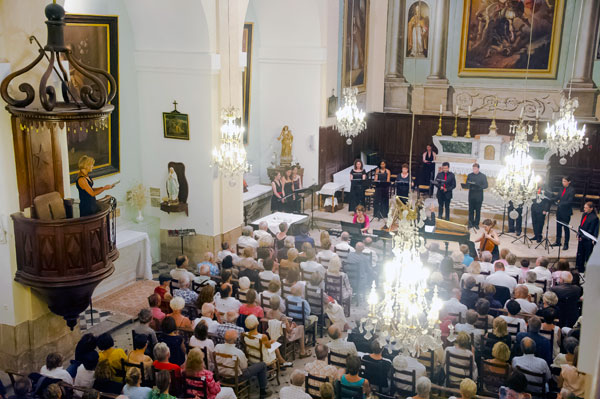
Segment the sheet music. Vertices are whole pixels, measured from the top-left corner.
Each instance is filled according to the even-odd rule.
[[[594,242],[596,242],[598,241],[597,238],[592,235],[586,231],[582,229],[580,229],[579,232],[583,234],[586,237]]]

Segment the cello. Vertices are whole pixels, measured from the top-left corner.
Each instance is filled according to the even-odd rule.
[[[490,234],[490,232],[496,225],[497,221],[493,220],[489,225],[484,223],[484,225],[485,233],[480,242],[480,246],[479,250],[480,252],[480,256],[485,251],[493,252],[493,251],[496,246],[497,245],[488,238],[484,236],[487,234]]]

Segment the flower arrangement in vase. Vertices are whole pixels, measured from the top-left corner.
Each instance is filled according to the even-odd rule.
[[[143,207],[147,204],[147,190],[145,186],[141,183],[136,185],[130,190],[128,194],[127,199],[128,204],[132,206],[138,210],[138,214],[135,220],[139,223],[143,221],[144,219],[142,212]]]

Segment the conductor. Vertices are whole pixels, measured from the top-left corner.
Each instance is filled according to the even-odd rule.
[[[480,172],[480,165],[477,163],[473,163],[473,172],[468,175],[467,178],[466,183],[469,190],[468,200],[469,206],[469,228],[473,227],[478,228],[480,223],[481,208],[482,206],[484,195],[483,190],[488,188],[488,184],[486,175]]]
[[[442,165],[442,171],[437,174],[434,184],[438,187],[436,196],[437,196],[439,207],[439,213],[438,217],[441,219],[450,220],[450,204],[453,194],[453,190],[456,186],[456,182],[455,175],[449,171],[449,163],[445,161]],[[445,217],[444,214],[444,208],[445,210]]]
[[[591,239],[583,234],[581,231],[585,231],[594,237],[598,237],[599,227],[599,221],[592,202],[586,202],[584,206],[584,212],[580,223],[578,236],[578,245],[576,259],[576,265],[579,272],[584,274],[585,270],[585,265],[593,250],[595,242]]]
[[[569,175],[562,178],[562,184],[563,188],[554,198],[558,204],[556,216],[557,223],[556,226],[557,231],[556,236],[556,241],[552,246],[560,246],[561,244],[562,235],[563,229],[565,236],[563,250],[568,250],[568,246],[570,237],[570,232],[569,227],[561,225],[559,222],[569,225],[570,219],[573,213],[571,203],[575,194],[574,188],[570,186],[572,179]]]

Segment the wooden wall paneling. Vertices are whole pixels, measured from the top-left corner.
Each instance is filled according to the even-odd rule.
[[[27,139],[26,133],[20,129],[20,120],[16,117],[12,115],[11,120],[13,139],[13,144],[16,168],[15,167],[16,173],[19,197],[19,206],[21,211],[32,205],[33,191],[31,180],[30,163],[28,162]]]

